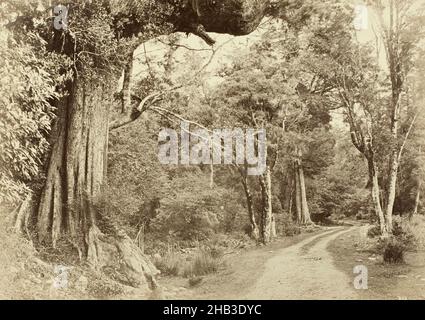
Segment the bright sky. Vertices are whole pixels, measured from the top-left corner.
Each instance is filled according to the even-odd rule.
[[[203,71],[211,74],[211,78],[208,82],[215,82],[214,74],[217,69],[232,62],[236,52],[247,49],[255,42],[261,38],[261,30],[258,30],[247,36],[236,37],[228,35],[210,33],[212,37],[216,42],[213,48],[209,47],[203,40],[196,36],[192,35],[186,36],[185,34],[181,34],[182,39],[179,42],[180,47],[174,54],[176,65],[181,65],[183,71],[187,66],[187,54],[196,53],[196,58],[201,61],[191,61],[192,63],[199,62],[201,64],[192,67],[196,67],[200,69],[207,63],[215,50],[213,59]],[[148,58],[152,61],[164,61],[164,57],[169,48],[166,44],[167,40],[164,36],[162,43],[154,40],[150,41],[145,44],[146,51]],[[135,76],[140,76],[146,73],[147,69],[145,55],[143,45],[135,53],[136,60],[134,68],[134,72]]]
[[[223,79],[215,75],[216,71],[224,65],[231,63],[234,58],[236,51],[247,49],[256,41],[260,39],[261,35],[264,31],[260,26],[257,30],[248,36],[238,37],[234,37],[229,35],[215,34],[210,35],[217,41],[213,48],[217,51],[205,71],[211,74],[206,83],[206,87],[214,88]],[[145,75],[147,71],[146,56],[152,61],[165,61],[164,54],[170,49],[167,45],[154,40],[145,44],[145,48],[141,47],[135,52],[136,60],[134,68],[135,75],[139,77]],[[359,0],[346,0],[358,9],[358,18],[355,23],[359,26],[358,35],[358,40],[362,43],[370,43],[376,47],[376,37],[373,29],[376,22],[370,8],[368,8]],[[182,35],[182,40],[178,43],[184,47],[202,51],[196,51],[198,57],[202,58],[203,62],[195,68],[201,69],[203,63],[208,61],[212,53],[211,48],[202,40],[198,37],[193,35]],[[176,51],[175,56],[177,64],[181,66],[182,73],[187,72],[187,55],[190,51],[182,47]],[[333,115],[333,123],[334,127],[340,127],[343,123],[341,114],[337,113]],[[380,54],[380,62],[383,67],[386,65],[385,54],[384,50],[379,50]],[[194,65],[194,60],[190,62]],[[166,37],[164,37],[164,42],[166,41]]]
[[[364,43],[369,43],[373,45],[377,51],[377,55],[379,55],[379,63],[382,68],[386,68],[387,64],[384,47],[382,43],[379,39],[379,34],[380,32],[378,19],[373,9],[365,5],[363,1],[353,1],[357,11],[358,15],[358,19],[355,23],[359,24],[357,35],[359,42]]]
[[[218,69],[223,66],[231,63],[237,51],[246,50],[255,42],[259,39],[264,31],[261,27],[258,30],[247,36],[239,37],[234,37],[229,35],[215,34],[210,34],[216,41],[214,48],[216,52],[213,59],[204,71],[210,74],[206,83],[208,87],[214,87],[223,79],[215,75]],[[364,44],[368,43],[374,47],[378,56],[380,66],[384,69],[387,65],[385,50],[382,43],[377,36],[380,33],[378,17],[374,9],[365,5],[365,1],[361,0],[345,0],[354,7],[358,18],[354,21],[357,31],[357,38],[359,42]],[[211,48],[201,39],[193,35],[182,35],[182,39],[179,44],[193,50],[181,48],[176,51],[175,58],[178,65],[182,74],[187,73],[188,67],[188,61],[190,61],[190,68],[197,68],[198,70],[210,59],[212,52]],[[156,41],[149,41],[145,46],[148,58],[152,61],[165,61],[164,57],[169,47]],[[144,48],[140,47],[136,53],[137,60],[134,68],[135,74],[139,77],[145,75],[147,70]],[[342,124],[341,115],[333,114],[334,122]],[[187,54],[196,52],[197,61],[188,59]],[[425,0],[416,0],[416,5],[424,4]]]
[[[257,40],[261,37],[262,30],[261,27],[256,31],[248,36],[239,37],[235,37],[227,35],[215,34],[210,34],[217,42],[214,47],[216,51],[214,58],[208,66],[205,71],[211,73],[211,77],[210,81],[212,86],[219,79],[215,79],[213,74],[220,67],[231,62],[236,51],[246,49]],[[360,28],[358,32],[358,40],[362,43],[370,43],[376,47],[376,39],[374,30],[377,30],[377,20],[373,13],[373,10],[365,6],[363,1],[359,0],[345,0],[354,6],[358,11],[358,18],[356,21]],[[196,50],[199,57],[207,62],[212,53],[211,48],[207,45],[199,38],[193,35],[187,37],[183,34],[180,45]],[[145,46],[148,58],[153,61],[163,61],[165,54],[169,47],[156,41],[149,41]],[[136,76],[140,76],[146,74],[147,69],[144,51],[144,47],[140,47],[136,53],[136,57],[140,59],[136,60],[134,71]],[[175,53],[176,60],[181,62],[182,67],[187,67],[187,54],[189,50],[182,48]],[[379,47],[379,59],[382,67],[386,67],[385,53],[383,49]]]

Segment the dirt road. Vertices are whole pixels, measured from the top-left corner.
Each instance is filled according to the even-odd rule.
[[[350,228],[337,228],[306,239],[292,246],[282,249],[273,257],[266,262],[265,270],[263,274],[256,282],[244,298],[247,299],[260,299],[264,300],[277,299],[353,299],[359,298],[353,286],[353,278],[349,278],[347,275],[335,268],[331,254],[327,250],[328,244],[344,233],[352,231],[355,227]]]

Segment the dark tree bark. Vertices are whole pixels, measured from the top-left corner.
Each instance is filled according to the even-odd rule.
[[[107,207],[103,205],[104,190],[106,179],[108,140],[108,112],[113,100],[112,82],[105,80],[100,82],[77,78],[70,86],[70,95],[61,101],[55,131],[57,139],[53,146],[47,172],[47,179],[41,195],[36,218],[37,239],[39,244],[56,247],[60,241],[70,241],[77,250],[80,258],[94,268],[106,272],[112,268],[119,270],[114,276],[124,283],[136,286],[154,286],[153,278],[158,272],[155,268],[131,240],[119,230],[114,230],[113,226],[105,227],[107,216]]]
[[[102,195],[106,174],[108,131],[108,111],[112,98],[108,93],[112,91],[103,84],[93,84],[82,79],[76,79],[70,87],[69,97],[63,100],[59,107],[60,112],[56,127],[58,138],[53,147],[46,183],[41,198],[38,213],[38,236],[40,241],[55,244],[64,230],[69,233],[76,245],[81,256],[86,256],[88,249],[85,237],[91,226],[95,225],[96,217],[94,210],[89,204]]]

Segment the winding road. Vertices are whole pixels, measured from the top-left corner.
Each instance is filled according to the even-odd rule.
[[[354,299],[358,298],[353,285],[353,279],[348,276],[334,266],[332,257],[327,248],[328,244],[337,239],[340,235],[352,231],[357,227],[338,227],[320,234],[304,240],[292,246],[282,249],[273,257],[266,262],[265,271],[249,291],[245,299],[278,300],[282,299],[286,300],[333,299]]]

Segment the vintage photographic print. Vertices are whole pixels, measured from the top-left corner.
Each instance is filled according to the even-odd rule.
[[[260,315],[265,309],[261,300],[425,300],[425,0],[0,0],[0,300],[118,300],[163,301],[162,316],[239,315]],[[195,304],[177,305],[171,301],[199,301],[240,300],[237,304],[216,304],[202,309]]]

